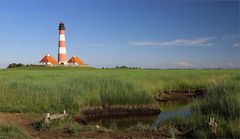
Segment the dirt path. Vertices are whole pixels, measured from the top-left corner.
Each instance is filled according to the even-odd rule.
[[[53,131],[42,131],[40,132],[32,128],[31,123],[36,120],[39,120],[41,117],[41,115],[28,113],[27,114],[13,113],[0,113],[0,123],[7,125],[13,125],[18,127],[23,131],[28,134],[30,138],[73,138],[71,139],[78,138],[157,138],[166,138],[162,136],[160,132],[145,131],[125,130],[118,130],[111,132],[87,131],[83,132],[82,132],[77,136],[73,136],[69,134]]]
[[[24,132],[29,134],[31,138],[32,137],[36,137],[38,136],[38,132],[33,129],[31,125],[31,122],[35,120],[40,118],[42,116],[40,116],[36,114],[28,114],[12,113],[0,113],[0,123],[7,125],[12,125],[22,128],[20,129],[24,131]]]

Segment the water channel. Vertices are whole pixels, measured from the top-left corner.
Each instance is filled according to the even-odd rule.
[[[169,118],[174,116],[178,116],[183,118],[187,118],[191,113],[191,106],[194,104],[195,100],[180,100],[182,101],[177,100],[179,101],[160,102],[159,103],[159,107],[161,111],[162,112],[158,115],[150,116],[125,116],[103,117],[90,120],[90,124],[99,125],[107,128],[118,129],[122,129],[131,128],[131,127],[140,123],[144,125],[146,125],[146,124],[150,126],[150,128],[155,128],[163,121]]]

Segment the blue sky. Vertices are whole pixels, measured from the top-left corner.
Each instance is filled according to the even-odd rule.
[[[111,1],[91,0],[89,1],[79,0],[0,0],[0,67],[3,67],[12,62],[30,64],[37,64],[42,57],[48,53],[52,54],[57,60],[58,40],[58,24],[62,21],[65,23],[66,31],[67,54],[69,59],[73,54],[79,57],[86,63],[98,67],[113,67],[119,65],[135,66],[147,68],[184,68],[188,67],[201,68],[205,67],[209,68],[224,67],[226,68],[239,67],[240,62],[240,36],[239,1],[153,1]]]

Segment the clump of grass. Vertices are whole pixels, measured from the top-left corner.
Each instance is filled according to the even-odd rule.
[[[41,120],[32,122],[32,127],[37,130],[40,131],[52,131],[60,133],[65,133],[70,134],[74,136],[76,136],[80,135],[81,132],[85,131],[89,131],[106,132],[111,132],[112,130],[113,129],[108,129],[104,127],[97,125],[83,125],[72,119],[72,118],[69,117],[64,119],[59,119],[51,121],[48,123],[43,123],[43,121]]]
[[[60,120],[55,120],[51,122],[48,124],[47,125],[47,129],[51,131],[59,131],[65,133],[72,134],[70,135],[75,135],[75,136],[79,134],[80,132],[85,131],[92,131],[96,130],[94,126],[92,125],[82,125],[78,123],[72,119],[70,118],[66,118],[68,119]]]
[[[144,131],[148,130],[150,126],[147,124],[143,124],[142,122],[138,122],[137,124],[130,127],[130,129],[140,131]]]
[[[223,82],[215,86],[210,87],[208,92],[202,100],[199,100],[197,104],[192,107],[192,112],[191,116],[187,119],[183,119],[178,117],[168,119],[168,120],[162,123],[162,125],[168,125],[181,131],[191,130],[184,136],[188,137],[209,138],[209,137],[228,138],[240,138],[240,122],[239,118],[240,114],[240,95],[239,91],[240,89],[239,78],[235,77],[231,79]],[[208,122],[210,117],[214,117],[218,125],[217,131],[216,135],[212,134]]]
[[[101,101],[103,105],[143,105],[152,104],[154,103],[154,99],[151,94],[150,94],[145,91],[139,90],[130,83],[121,82],[121,81],[112,80],[106,79],[108,80],[103,80],[101,85],[100,94]]]
[[[199,107],[201,113],[205,115],[210,114],[212,113],[213,115],[215,114],[227,120],[232,119],[238,118],[240,115],[240,92],[239,94],[240,86],[239,81],[228,81],[214,87],[210,89],[208,93],[201,103],[201,104]]]
[[[29,137],[29,135],[21,130],[21,129],[15,126],[11,125],[5,125],[0,123],[0,138],[5,138],[20,139],[25,139]]]
[[[219,126],[219,132],[218,137],[224,137],[239,138],[240,136],[240,119],[239,121],[240,113],[240,96],[239,89],[240,91],[240,86],[238,78],[231,79],[233,80],[223,82],[223,83],[216,86],[209,90],[209,92],[206,96],[202,101],[200,105],[193,109],[200,116],[204,116],[209,118],[211,116],[216,117],[216,120]]]

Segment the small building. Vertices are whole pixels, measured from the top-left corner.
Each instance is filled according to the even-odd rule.
[[[79,58],[77,56],[73,56],[68,62],[69,65],[74,66],[86,66],[86,64]]]
[[[56,65],[59,63],[49,54],[48,54],[42,58],[39,62],[41,65],[51,66]]]

